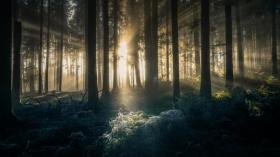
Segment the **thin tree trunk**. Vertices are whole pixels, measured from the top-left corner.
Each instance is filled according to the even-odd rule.
[[[210,60],[209,55],[210,57],[209,42],[210,27],[209,14],[209,0],[201,0],[201,46],[202,44],[201,53],[201,80],[200,95],[203,97],[210,98],[211,96],[211,86],[210,67]]]
[[[169,74],[170,76],[169,69],[169,63],[170,65],[169,60],[169,22],[170,6],[170,0],[166,0],[166,79],[168,83],[170,81]]]
[[[75,58],[76,64],[75,62],[76,66],[76,74],[75,72],[76,76],[76,89],[78,92],[79,88],[79,61],[78,63],[79,56],[79,52],[77,49],[75,53],[77,54],[75,56],[76,60]]]
[[[105,96],[109,95],[109,23],[108,2],[109,4],[108,0],[104,0],[103,3],[103,20],[104,38],[104,58],[103,58],[104,60],[103,65],[104,63],[103,78],[103,96]]]
[[[13,62],[13,84],[12,82],[13,103],[15,105],[19,105],[20,101],[20,94],[21,70],[20,71],[21,63],[21,56],[20,52],[21,46],[22,30],[22,26],[21,23],[16,21],[17,22],[14,22],[13,43],[14,41]]]
[[[228,89],[232,89],[233,85],[233,65],[232,48],[232,9],[232,5],[230,0],[225,0],[225,8],[226,26],[226,86]]]
[[[152,85],[154,89],[156,89],[158,85],[158,0],[152,0],[152,34],[151,33],[152,37],[152,54],[151,58],[153,66],[152,67]]]
[[[276,27],[277,29],[276,22],[276,0],[273,0],[273,4],[271,5],[273,5],[272,14],[272,74],[275,76],[277,76],[278,72],[277,54],[277,31]]]
[[[118,69],[117,65],[118,67],[117,61],[118,63],[118,53],[117,55],[118,47],[118,29],[119,7],[119,0],[114,0],[114,46],[113,63],[113,67],[114,71],[113,78],[113,88],[115,91],[118,87]]]
[[[38,71],[39,69],[38,74],[38,93],[41,94],[42,94],[42,90],[43,86],[42,81],[42,63],[43,47],[43,15],[44,9],[43,4],[43,0],[41,0],[40,3],[40,48],[38,58]]]
[[[87,64],[88,82],[88,105],[96,108],[98,104],[98,94],[96,66],[96,0],[86,0],[86,25],[85,29],[86,39],[86,46],[88,65]]]
[[[144,0],[144,24],[145,44],[145,67],[146,71],[145,80],[145,86],[148,92],[150,88],[151,89],[152,80],[151,71],[151,60],[150,62],[151,56],[151,1],[149,0]]]
[[[179,73],[179,56],[178,39],[178,11],[177,0],[172,0],[171,3],[171,11],[172,29],[172,36],[173,54],[173,100],[176,101],[180,96],[180,90]]]
[[[48,85],[49,79],[49,62],[50,46],[50,13],[51,5],[50,0],[48,0],[48,8],[47,23],[48,23],[47,26],[47,47],[46,62],[45,77],[45,93],[47,94],[49,90],[49,83]]]
[[[237,44],[238,60],[238,65],[239,73],[242,78],[244,77],[244,59],[243,44],[243,40],[242,31],[240,15],[240,6],[239,1],[241,0],[236,0],[236,12],[235,10],[236,15],[235,18],[236,16],[236,21],[237,37]]]
[[[60,30],[61,28],[60,33],[61,33],[60,38],[60,46],[59,61],[59,74],[58,87],[58,91],[61,92],[62,92],[62,86],[63,70],[63,59],[64,43],[64,1],[62,1],[61,4],[61,24],[60,28],[61,26]]]
[[[135,71],[136,86],[138,87],[142,87],[141,86],[140,72],[138,51],[139,49],[138,45],[139,39],[139,27],[136,20],[139,18],[137,11],[135,7],[135,0],[131,0],[130,6],[131,4],[130,11],[131,9],[130,15],[131,13],[131,17],[130,19],[132,28],[130,29],[134,30],[134,33],[132,35],[132,39],[131,44],[132,42],[132,48],[133,60],[133,64]]]
[[[201,71],[200,54],[200,50],[199,33],[199,24],[198,15],[197,11],[198,9],[193,8],[193,25],[194,29],[193,34],[194,43],[195,59],[195,64],[196,76],[199,76]],[[195,7],[194,0],[193,1],[193,7],[194,5]]]

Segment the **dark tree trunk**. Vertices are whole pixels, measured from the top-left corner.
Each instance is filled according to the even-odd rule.
[[[104,0],[103,3],[103,20],[104,38],[104,58],[103,58],[104,60],[103,65],[104,63],[103,78],[103,96],[105,96],[109,95],[109,23],[108,2],[109,4],[108,0]]]
[[[139,19],[138,13],[136,7],[135,9],[136,4],[135,0],[131,0],[130,6],[131,4],[130,10],[131,18],[130,16],[131,26],[134,33],[132,35],[132,42],[131,40],[132,46],[131,46],[133,57],[133,66],[135,67],[131,69],[135,69],[135,73],[136,85],[137,87],[141,87],[140,69],[139,64],[139,59],[138,52],[139,48],[138,44],[139,40],[139,27],[137,21],[137,19]]]
[[[32,44],[31,49],[30,55],[31,59],[30,66],[29,65],[30,69],[30,79],[29,77],[30,87],[29,85],[30,89],[30,93],[33,94],[35,93],[35,54],[36,52],[35,43],[34,39],[31,39],[31,46]]]
[[[87,86],[88,92],[88,105],[92,107],[92,106],[96,108],[98,104],[98,95],[97,80],[96,61],[96,0],[86,0],[86,25],[85,29],[86,39],[86,46],[88,65],[87,64],[88,82],[88,88]]]
[[[241,77],[244,77],[244,59],[243,44],[243,40],[242,31],[240,15],[240,6],[239,1],[241,0],[236,0],[236,12],[235,10],[236,15],[235,18],[236,16],[236,21],[237,37],[237,44],[238,60],[238,67],[239,73]]]
[[[276,0],[273,0],[272,8],[273,6],[272,13],[272,74],[275,76],[277,76],[278,72],[277,54],[277,31],[276,27],[277,29],[276,22]]]
[[[152,66],[151,61],[151,55],[152,51],[151,46],[151,23],[151,1],[149,0],[144,0],[144,24],[145,44],[145,59],[146,65],[145,69],[146,69],[145,81],[145,86],[148,92],[150,88],[151,89],[152,82],[151,69]]]
[[[79,52],[77,49],[75,53],[76,53],[76,54],[75,58],[76,57],[75,61],[76,61],[75,65],[76,63],[76,68],[75,66],[76,70],[76,89],[78,92],[79,88],[79,61],[78,63],[79,56]]]
[[[193,33],[194,44],[195,58],[195,66],[196,76],[199,76],[201,71],[201,66],[200,59],[201,61],[200,54],[200,49],[199,32],[199,24],[198,13],[198,9],[194,8],[193,9],[193,30],[194,28]],[[195,3],[194,0],[192,0],[193,4],[193,7],[195,7]]]
[[[233,83],[233,65],[232,48],[232,7],[231,0],[225,0],[225,5],[226,29],[226,86],[228,89],[232,89]]]
[[[47,47],[46,62],[45,77],[45,93],[47,94],[49,90],[49,87],[48,89],[49,85],[48,83],[49,81],[49,63],[50,47],[50,18],[51,4],[50,0],[48,0],[48,8],[47,23]]]
[[[20,52],[21,48],[22,28],[22,26],[20,22],[15,21],[14,24],[13,41],[14,46],[13,55],[13,81],[12,85],[13,103],[15,105],[19,105],[20,101],[20,94],[21,70],[20,71],[21,63],[21,56]]]
[[[40,44],[40,48],[38,58],[38,93],[41,94],[42,94],[42,87],[43,89],[42,84],[43,86],[42,81],[42,62],[43,46],[43,15],[44,9],[43,4],[43,0],[41,0],[40,3],[40,38],[39,40]]]
[[[65,20],[64,15],[64,0],[61,3],[61,14],[60,16],[61,20],[60,31],[61,35],[60,36],[60,45],[59,62],[59,66],[58,77],[59,75],[58,80],[58,91],[61,92],[62,92],[62,86],[63,70],[63,62],[64,40],[64,21],[65,23],[64,18]]]
[[[209,25],[210,27],[209,14],[209,0],[201,0],[201,80],[200,95],[203,97],[210,98],[211,96],[211,86],[210,67],[210,60],[209,55],[210,57],[209,42],[209,38],[210,30]]]
[[[0,45],[1,50],[0,57],[1,78],[0,85],[0,97],[1,101],[0,110],[0,120],[1,126],[4,126],[10,122],[13,118],[12,112],[11,91],[11,65],[12,43],[12,1],[8,1],[10,2],[3,2],[0,6],[1,22],[0,29],[1,33],[0,40],[1,38]]]
[[[102,0],[97,0],[96,2],[97,20],[98,24],[97,22],[98,29],[97,27],[98,32],[97,30],[97,35],[99,40],[97,41],[98,43],[97,42],[98,48],[97,47],[98,51],[98,64],[97,62],[98,66],[98,87],[101,88],[102,88],[102,53],[103,55],[102,47],[103,41],[102,41],[103,36],[102,33],[103,31],[102,28],[103,30],[102,21],[100,16],[100,12],[102,15]]]
[[[152,38],[151,36],[152,42],[152,54],[151,59],[153,67],[152,65],[151,69],[152,67],[152,85],[154,89],[156,89],[158,85],[158,0],[152,0],[152,19],[151,17],[152,23]]]
[[[113,67],[114,71],[113,78],[113,88],[115,91],[118,87],[118,69],[117,65],[118,67],[117,61],[118,63],[118,42],[119,44],[118,37],[118,29],[119,7],[119,0],[114,0],[114,46],[113,63]]]
[[[176,101],[180,96],[179,71],[179,56],[178,39],[178,7],[177,0],[171,0],[171,12],[172,30],[172,38],[173,56],[173,100]]]
[[[169,20],[170,12],[170,0],[166,0],[166,79],[168,83],[170,81],[169,74],[170,76],[169,69],[169,63],[170,65],[169,60],[169,24],[170,20],[169,22],[170,18]]]

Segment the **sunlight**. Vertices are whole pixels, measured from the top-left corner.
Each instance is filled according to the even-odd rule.
[[[126,41],[123,40],[120,44],[118,51],[119,62],[118,69],[118,74],[119,76],[118,75],[121,84],[124,84],[126,80],[127,70],[127,60],[128,50]]]

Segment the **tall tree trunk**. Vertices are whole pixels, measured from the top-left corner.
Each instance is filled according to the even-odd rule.
[[[48,85],[49,79],[49,63],[50,47],[50,18],[51,4],[50,0],[48,0],[48,8],[47,23],[48,23],[47,26],[47,47],[46,62],[45,77],[45,93],[47,94],[49,90],[49,83]]]
[[[150,92],[152,82],[151,69],[152,64],[151,63],[151,52],[152,54],[151,45],[151,10],[151,1],[149,0],[144,0],[144,24],[145,44],[145,72],[146,70],[145,79],[145,86],[148,92],[149,90]]]
[[[158,0],[152,0],[152,19],[151,17],[152,23],[152,42],[152,54],[151,58],[152,62],[152,85],[154,89],[156,89],[158,85]]]
[[[31,57],[30,55],[31,59],[30,66],[29,65],[30,69],[30,79],[29,77],[30,81],[29,79],[30,83],[30,93],[33,94],[35,93],[35,54],[36,52],[34,39],[31,39],[32,48],[31,49]]]
[[[171,0],[171,11],[172,29],[172,36],[173,54],[173,100],[176,101],[180,96],[180,90],[179,73],[179,56],[178,39],[178,3],[177,5],[178,1],[176,0]]]
[[[119,0],[114,0],[114,46],[113,63],[113,67],[114,71],[113,78],[113,88],[115,91],[118,87],[118,69],[117,65],[118,67],[117,61],[118,63],[118,42],[119,44],[118,37],[118,29],[119,7]]]
[[[166,79],[168,83],[170,81],[169,74],[170,76],[169,69],[169,63],[170,65],[169,60],[169,24],[170,20],[169,22],[170,10],[170,0],[166,0]]]
[[[76,89],[78,92],[79,88],[79,61],[78,63],[79,57],[79,52],[77,49],[75,53],[77,54],[75,56],[76,60],[75,58],[76,63],[74,64],[76,64],[75,69],[76,67],[76,74],[75,72],[76,75],[76,79],[75,77],[76,81]]]
[[[210,27],[209,14],[209,0],[201,0],[201,80],[200,95],[203,97],[210,98],[211,96],[211,86],[210,67],[210,60],[209,55],[210,57],[209,42]]]
[[[273,6],[272,13],[272,74],[276,76],[277,76],[278,72],[277,54],[277,28],[276,23],[277,25],[276,20],[276,0],[273,0],[272,8]]]
[[[99,40],[97,41],[98,43],[97,42],[98,48],[97,47],[98,51],[98,64],[97,62],[98,66],[98,87],[102,88],[102,55],[103,53],[102,48],[103,40],[102,42],[103,35],[102,35],[103,30],[101,29],[103,29],[102,22],[100,15],[101,13],[102,15],[102,0],[97,0],[96,2],[97,20],[98,24],[97,22],[97,28],[98,26],[97,31],[98,29],[97,34],[97,36]]]
[[[6,129],[6,124],[9,124],[10,120],[14,119],[13,118],[12,112],[11,91],[11,72],[12,66],[11,62],[12,46],[12,2],[14,1],[9,1],[7,2],[3,2],[0,6],[1,22],[3,22],[0,26],[1,35],[0,38],[0,46],[1,50],[0,57],[1,78],[0,85],[0,97],[1,101],[0,110],[0,122],[1,126],[5,126]]]
[[[195,59],[195,66],[196,76],[199,76],[201,71],[201,66],[200,59],[201,61],[200,53],[200,49],[199,32],[199,26],[198,13],[198,9],[194,8],[193,9],[193,30],[194,28],[193,35],[194,43]],[[196,1],[192,0],[193,4],[192,2],[193,7],[195,7],[195,2]]]
[[[98,104],[98,93],[97,80],[96,61],[96,0],[86,0],[86,25],[85,29],[86,39],[86,46],[88,65],[87,64],[88,82],[88,105],[96,108]]]
[[[42,81],[42,63],[43,47],[43,20],[44,22],[43,17],[43,13],[44,11],[43,2],[44,4],[43,0],[41,0],[40,3],[40,48],[38,58],[38,93],[41,94],[42,94],[42,90],[43,86]]]
[[[103,65],[104,63],[103,78],[103,96],[105,96],[109,95],[109,23],[108,2],[109,4],[108,0],[104,0],[103,3],[103,20],[104,38],[104,58],[103,58],[104,60]]]
[[[244,59],[243,44],[243,40],[242,31],[240,15],[240,6],[239,1],[241,0],[236,0],[236,9],[235,13],[236,13],[235,19],[236,21],[237,37],[237,44],[238,60],[238,65],[239,73],[242,78],[244,77]]]
[[[139,59],[138,52],[139,48],[138,44],[139,40],[139,27],[136,20],[139,19],[138,13],[135,7],[136,6],[135,2],[136,4],[135,0],[131,0],[130,2],[131,7],[130,8],[131,12],[130,10],[131,18],[130,16],[131,26],[133,31],[132,38],[132,42],[131,40],[132,46],[131,46],[133,57],[133,64],[135,71],[136,86],[139,87],[141,87],[140,68],[139,65]]]
[[[59,68],[58,87],[58,91],[61,92],[62,92],[62,86],[63,70],[63,62],[64,40],[64,21],[65,23],[64,18],[65,20],[64,15],[64,0],[61,3],[61,12],[60,19],[61,17],[60,33],[61,33],[60,38],[60,45],[59,62]]]
[[[233,85],[233,65],[232,48],[232,7],[231,0],[225,0],[225,8],[226,26],[226,86],[228,89],[232,89]]]
[[[12,85],[13,103],[15,105],[19,105],[20,101],[20,94],[21,70],[20,71],[21,63],[21,56],[20,52],[21,46],[22,30],[22,26],[20,22],[15,21],[14,24],[13,41],[13,47],[14,45],[13,54],[13,81]]]

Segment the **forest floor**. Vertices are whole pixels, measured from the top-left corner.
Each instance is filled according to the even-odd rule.
[[[189,82],[182,82],[183,96],[175,105],[172,101],[171,84],[161,83],[156,97],[147,95],[144,89],[126,88],[112,92],[110,96],[101,98],[98,112],[91,111],[84,104],[84,94],[77,92],[43,96],[24,100],[25,105],[16,109],[17,116],[24,122],[14,128],[0,134],[0,156],[11,157],[83,157],[111,156],[144,157],[195,156],[263,156],[272,157],[280,155],[279,137],[279,130],[276,125],[280,115],[279,103],[280,93],[280,85],[278,80],[271,84],[262,85],[258,82],[246,83],[248,91],[238,87],[232,94],[220,91],[223,85],[222,79],[214,79],[213,84],[215,92],[219,91],[213,96],[213,100],[205,100],[197,96],[196,83],[192,83],[193,87],[188,86]]]

